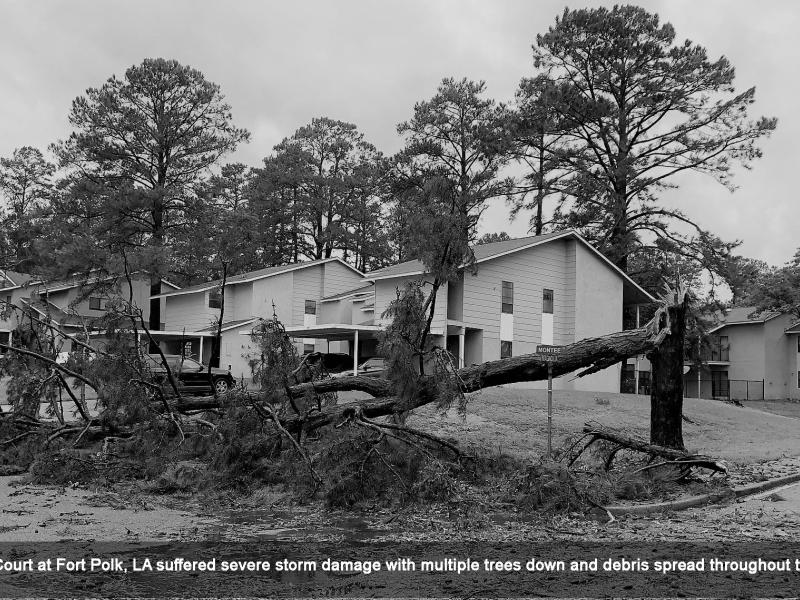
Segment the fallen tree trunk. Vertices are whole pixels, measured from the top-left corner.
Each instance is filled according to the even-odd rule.
[[[616,447],[612,450],[605,467],[610,468],[610,463],[617,451],[627,449],[646,454],[650,456],[666,459],[667,463],[662,464],[673,464],[705,468],[716,472],[727,473],[727,469],[724,464],[714,458],[702,455],[691,454],[686,451],[654,444],[624,435],[618,432],[593,423],[587,423],[582,430],[584,434],[591,437],[590,442],[585,445],[578,454],[583,453],[594,441],[603,440],[609,442]],[[577,456],[570,461],[574,462]]]
[[[280,421],[286,429],[294,433],[301,431],[307,432],[351,418],[359,410],[366,418],[375,418],[411,410],[438,400],[439,392],[435,376],[422,376],[417,394],[409,401],[403,402],[395,396],[393,383],[387,379],[359,376],[353,376],[302,383],[287,389],[293,399],[314,398],[320,394],[345,391],[359,391],[369,393],[374,398],[354,404],[335,406],[329,410],[284,418]],[[649,324],[642,328],[614,333],[596,338],[589,338],[564,346],[557,362],[552,364],[554,378],[578,371],[577,377],[594,373],[629,357],[645,353],[656,347],[663,340],[664,332],[657,331],[653,325]],[[528,354],[463,368],[457,371],[455,379],[462,393],[471,393],[485,388],[514,383],[544,380],[548,375],[548,363],[535,354]],[[171,405],[178,413],[219,408],[225,403],[224,398],[185,398]],[[248,401],[257,402],[263,398],[258,392],[248,394]]]
[[[439,400],[440,390],[435,376],[421,376],[417,392],[412,398],[402,401],[396,396],[393,383],[389,379],[361,376],[352,376],[297,384],[287,389],[287,395],[293,400],[306,399],[307,412],[281,418],[280,425],[293,434],[304,433],[361,416],[371,419],[412,410]],[[557,363],[553,363],[553,376],[557,377],[578,371],[577,378],[603,369],[629,357],[648,352],[660,344],[665,333],[651,323],[642,328],[614,333],[596,338],[589,338],[564,346]],[[528,354],[463,368],[455,372],[453,381],[457,382],[462,394],[506,384],[544,380],[548,374],[548,363],[535,354]],[[183,396],[166,402],[154,401],[153,410],[187,414],[224,408],[231,401],[225,398]],[[373,398],[361,402],[338,405],[322,411],[316,410],[315,399],[323,393],[357,391],[369,393]],[[97,438],[106,435],[118,436],[119,432],[105,429],[94,419],[89,425],[86,437]],[[250,392],[237,398],[236,402],[263,403],[266,398],[266,393]],[[44,424],[37,422],[33,428]]]

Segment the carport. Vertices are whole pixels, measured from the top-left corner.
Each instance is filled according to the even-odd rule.
[[[379,325],[329,324],[322,324],[310,326],[294,326],[286,328],[286,333],[293,338],[305,338],[324,339],[328,341],[353,341],[353,373],[358,375],[359,354],[358,347],[360,341],[376,339],[378,334],[382,329]]]

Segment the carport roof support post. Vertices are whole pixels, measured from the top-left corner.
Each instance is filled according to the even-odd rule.
[[[354,362],[353,375],[358,375],[358,352],[359,336],[359,332],[357,328],[354,333],[354,343],[353,358]]]

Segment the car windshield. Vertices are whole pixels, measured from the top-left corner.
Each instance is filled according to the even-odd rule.
[[[199,370],[203,366],[195,360],[189,358],[183,358],[183,370]],[[176,366],[180,366],[181,362],[180,358],[178,358]]]

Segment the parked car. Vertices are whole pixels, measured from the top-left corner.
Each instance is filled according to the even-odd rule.
[[[358,367],[358,376],[377,377],[385,377],[386,373],[386,362],[384,358],[378,357],[372,357],[361,363]],[[351,369],[334,375],[334,377],[338,377],[353,376],[353,370]]]
[[[349,355],[345,353],[317,353],[310,356],[308,361],[315,363],[321,358],[324,366],[328,373],[332,374],[341,372],[348,369],[352,370],[353,358]]]
[[[180,392],[207,394],[213,394],[214,389],[220,395],[225,393],[234,387],[235,381],[230,372],[220,368],[211,368],[210,379],[207,365],[202,364],[195,360],[177,355],[167,354],[165,356],[167,363],[176,379]],[[168,390],[170,389],[166,370],[159,354],[148,354],[149,366],[157,381]]]

